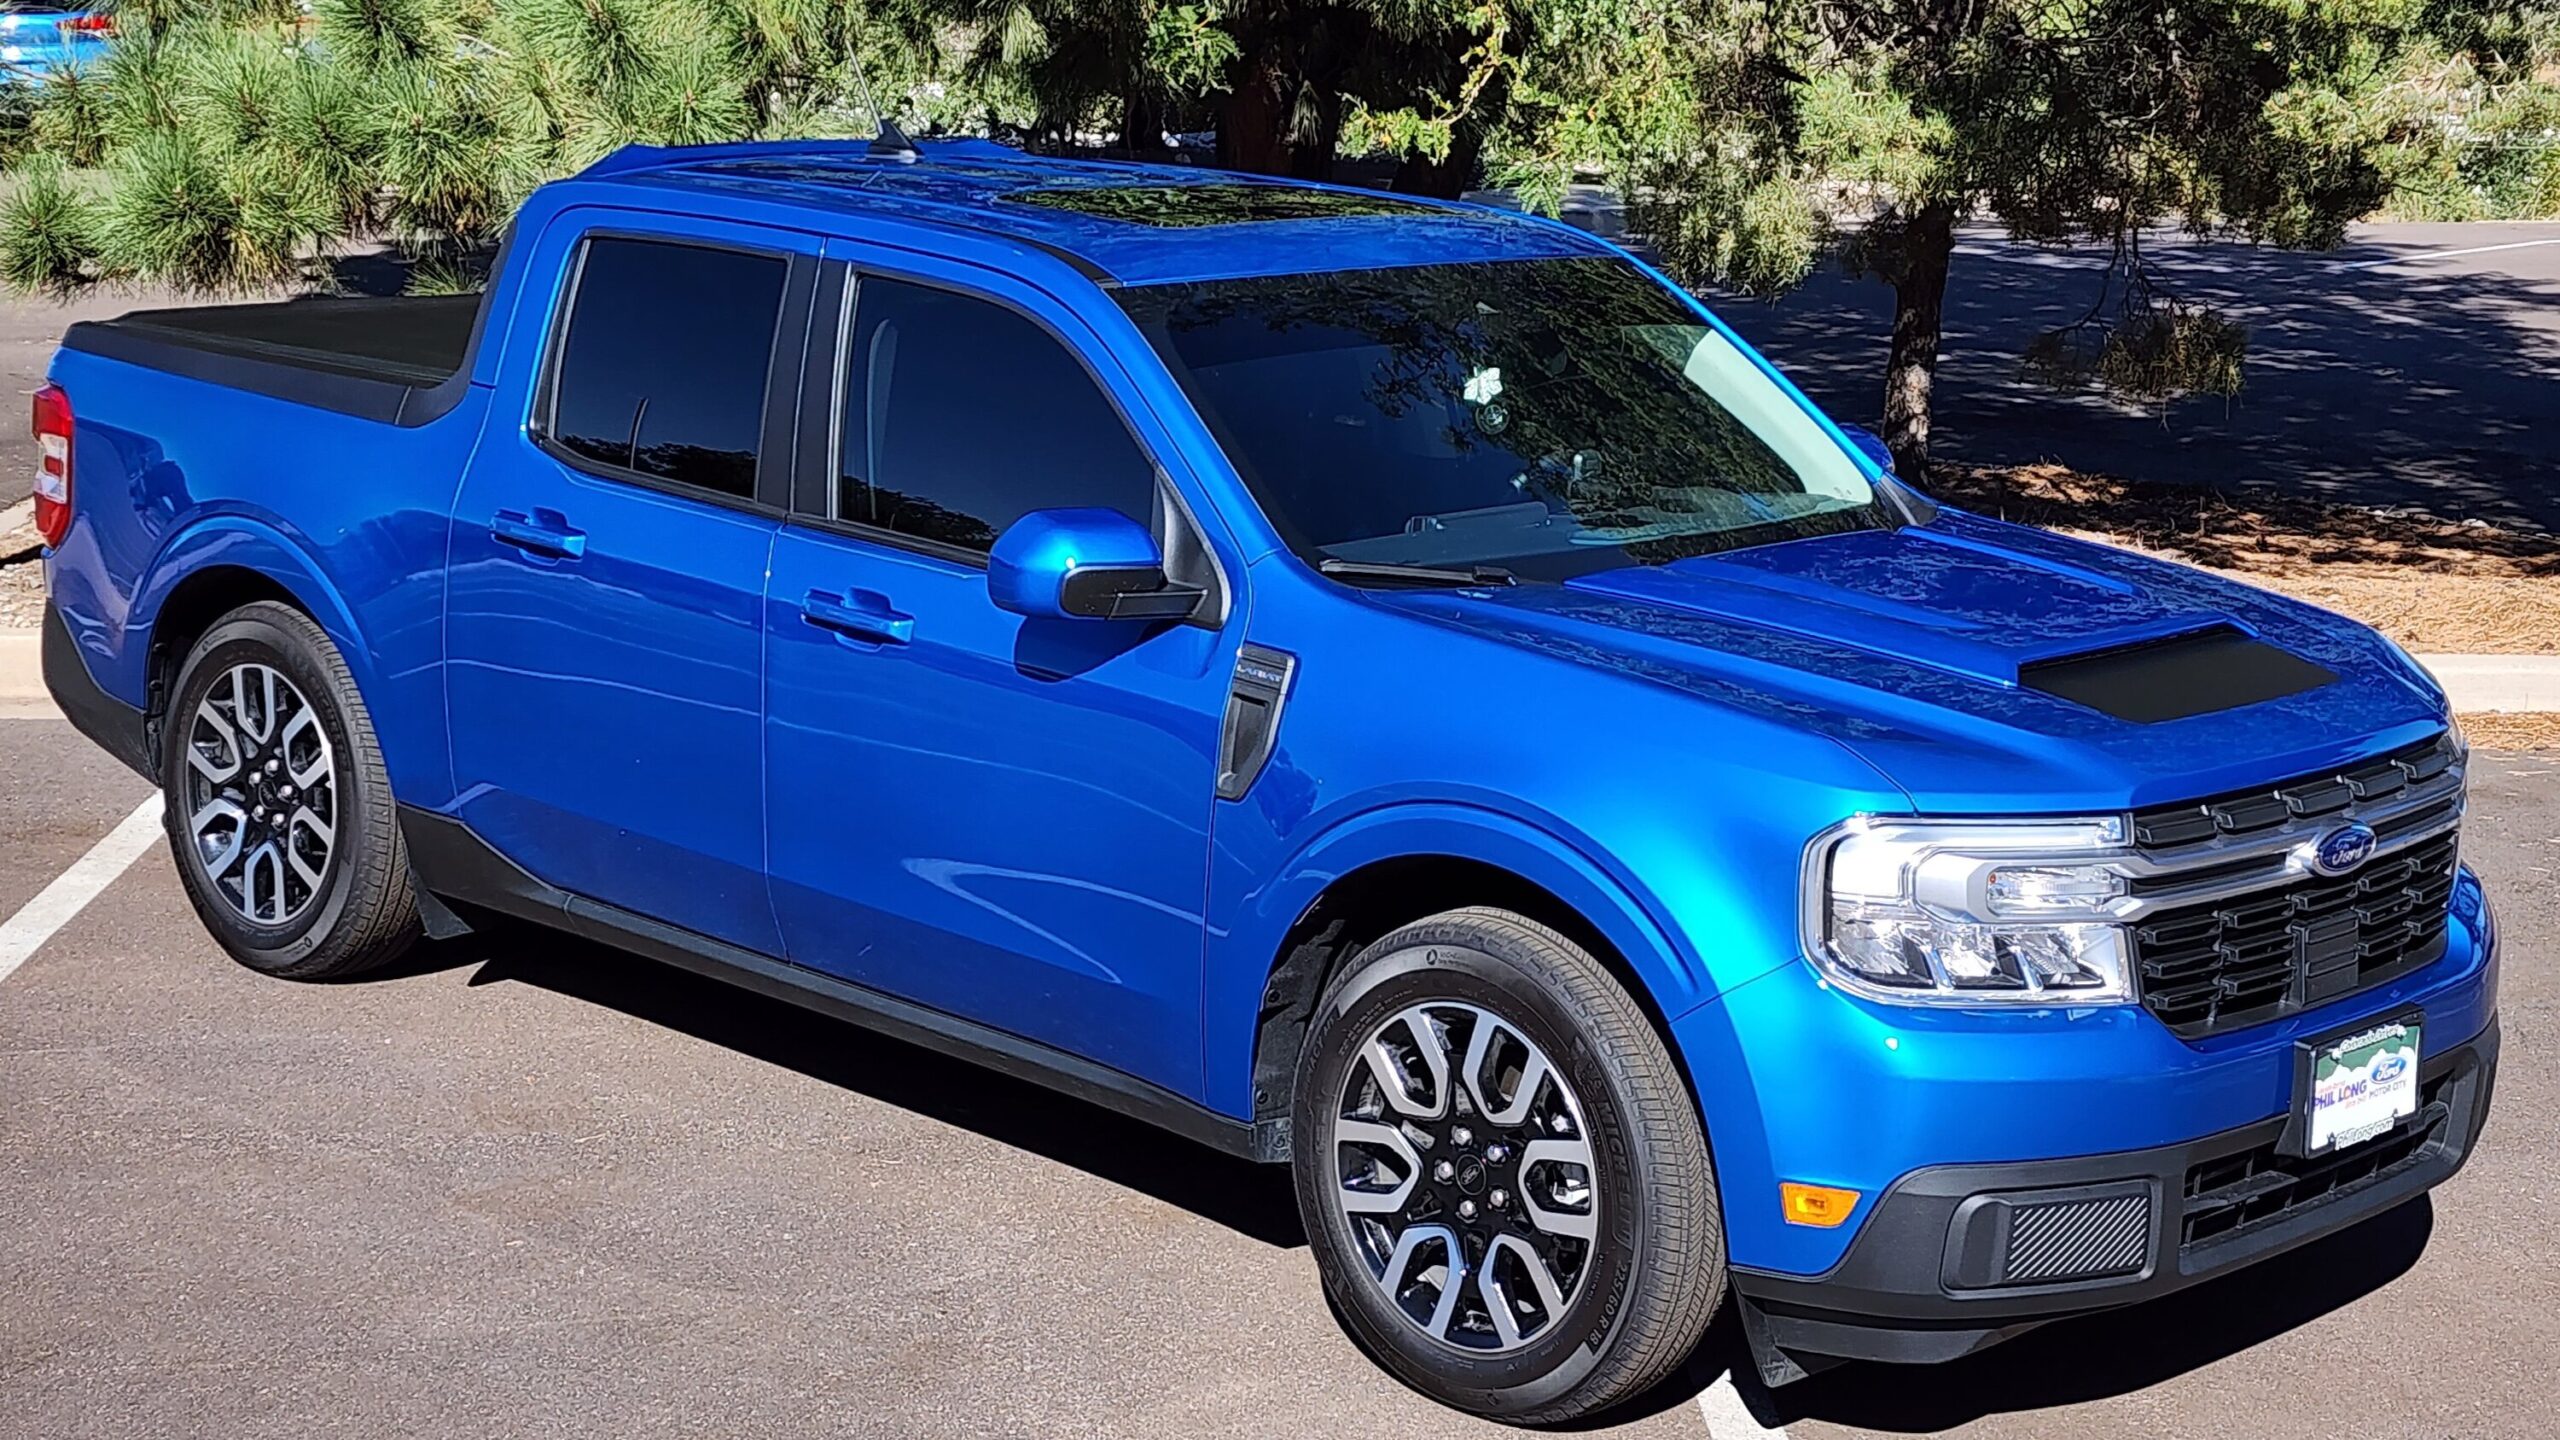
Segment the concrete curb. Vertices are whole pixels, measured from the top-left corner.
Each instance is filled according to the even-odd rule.
[[[42,682],[40,666],[39,632],[32,629],[0,629],[0,719],[55,717],[57,713]]]
[[[2419,655],[2414,657],[2444,686],[2458,713],[2560,713],[2560,656],[2494,655]]]
[[[2460,655],[2421,655],[2416,657],[2445,687],[2458,713],[2560,713],[2560,656]],[[0,630],[0,718],[36,713],[50,716],[54,711],[41,679],[38,632],[32,629]]]

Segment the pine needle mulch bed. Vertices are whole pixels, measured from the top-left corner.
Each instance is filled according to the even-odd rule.
[[[2286,497],[2129,482],[2049,465],[1974,467],[1936,466],[1930,490],[1960,507],[2190,563],[2351,616],[2376,627],[2413,652],[2471,654],[2560,654],[2560,536]]]

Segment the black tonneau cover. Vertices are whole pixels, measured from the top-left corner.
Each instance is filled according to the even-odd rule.
[[[286,301],[138,311],[109,320],[76,324],[65,334],[64,347],[216,384],[393,424],[419,425],[446,412],[465,389],[483,299],[481,295],[418,297],[306,297]]]

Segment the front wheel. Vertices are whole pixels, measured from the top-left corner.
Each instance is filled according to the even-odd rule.
[[[1643,1012],[1603,966],[1558,933],[1506,911],[1454,910],[1396,931],[1363,950],[1331,983],[1317,1006],[1297,1079],[1293,1119],[1298,1204],[1327,1288],[1356,1338],[1401,1380],[1447,1404],[1512,1423],[1550,1424],[1597,1412],[1660,1381],[1696,1347],[1721,1296],[1725,1269],[1717,1193],[1697,1112],[1678,1069]]]

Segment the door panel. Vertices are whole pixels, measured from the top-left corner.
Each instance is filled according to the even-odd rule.
[[[552,884],[745,946],[777,949],[763,882],[759,774],[762,684],[758,623],[764,573],[777,527],[774,520],[587,477],[528,447],[526,454],[476,465],[465,485],[453,544],[449,580],[449,684],[461,818],[504,853]],[[551,558],[494,534],[488,518],[504,510],[550,510],[580,528],[583,554]]]
[[[762,608],[778,515],[791,455],[788,410],[765,399],[794,392],[816,248],[808,237],[666,218],[666,231],[634,232],[629,214],[570,210],[554,223],[527,264],[561,266],[573,276],[570,302],[529,295],[533,326],[556,325],[563,337],[548,346],[511,345],[499,393],[536,395],[530,412],[484,438],[457,497],[448,573],[448,694],[459,818],[530,872],[559,887],[748,948],[781,953],[764,877]]]
[[[805,965],[1073,1051],[1187,1094],[1197,1094],[1201,931],[1219,699],[1219,635],[1199,629],[1104,622],[1029,622],[992,606],[983,570],[794,526],[776,542],[768,618],[773,895],[791,958]],[[811,621],[803,596],[869,591],[908,616],[909,638],[894,644]]]
[[[820,453],[821,478],[802,460],[801,495],[822,497],[823,513],[786,526],[776,543],[766,612],[770,869],[775,910],[793,961],[1091,1058],[1190,1097],[1199,1095],[1202,925],[1217,737],[1235,633],[1166,623],[1027,620],[994,606],[978,551],[1025,506],[1156,507],[1155,448],[1056,339],[1079,322],[1037,290],[974,274],[960,288],[1036,324],[981,323],[935,296],[896,291],[878,274],[852,287],[874,304],[868,325],[842,316],[848,352],[842,384],[855,408],[829,415],[850,459]],[[948,407],[915,407],[916,383],[949,397]],[[1022,476],[1037,494],[1006,494],[1005,476]]]

